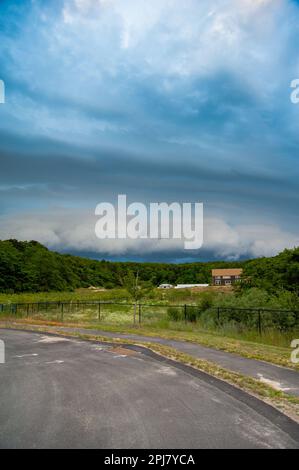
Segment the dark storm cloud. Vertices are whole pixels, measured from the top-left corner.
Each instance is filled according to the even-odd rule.
[[[138,0],[136,4],[124,1],[98,2],[62,0],[50,4],[37,0],[33,2],[4,1],[0,5],[0,74],[6,85],[6,104],[0,106],[0,208],[2,232],[12,234],[16,227],[8,215],[18,215],[21,219],[48,211],[54,207],[60,210],[85,208],[90,215],[99,201],[115,201],[118,194],[125,193],[130,201],[203,201],[207,216],[226,220],[225,229],[246,223],[252,238],[243,246],[244,233],[236,228],[235,238],[228,232],[237,246],[222,250],[222,240],[215,239],[206,250],[206,256],[230,255],[262,254],[268,242],[273,254],[283,245],[292,244],[299,226],[298,199],[299,108],[290,103],[290,82],[299,72],[297,65],[298,52],[297,29],[299,10],[295,2],[215,2],[190,0],[166,2]],[[83,235],[68,244],[64,235],[68,218],[59,217],[60,229],[54,215],[49,226],[44,225],[44,232],[31,220],[37,237],[48,243],[56,243],[59,249],[81,250]],[[82,247],[89,253],[96,247],[91,243]],[[262,227],[274,223],[276,227],[272,232]],[[138,256],[131,246],[128,256]],[[176,260],[176,252],[164,255]],[[177,257],[183,259],[185,255],[177,250]]]

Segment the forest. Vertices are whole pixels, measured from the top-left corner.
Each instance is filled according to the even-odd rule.
[[[51,251],[36,241],[19,241],[13,240],[0,241],[0,292],[5,293],[34,292],[71,291],[77,288],[93,286],[100,286],[108,289],[123,286],[124,279],[131,273],[139,273],[140,281],[146,281],[153,286],[157,286],[161,283],[211,283],[211,269],[225,267],[242,267],[244,272],[240,288],[245,290],[250,287],[257,287],[272,292],[279,290],[288,290],[298,292],[299,282],[299,247],[292,249],[287,249],[275,257],[234,262],[230,261],[204,262],[198,262],[183,264],[120,262],[100,261]]]

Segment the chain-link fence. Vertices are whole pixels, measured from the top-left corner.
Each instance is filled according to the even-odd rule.
[[[42,320],[56,322],[63,322],[78,323],[82,322],[108,324],[123,325],[140,324],[149,325],[159,322],[168,320],[181,321],[192,321],[195,316],[193,312],[195,308],[198,312],[198,307],[187,305],[179,305],[171,306],[164,304],[146,304],[111,301],[81,301],[63,302],[59,301],[57,302],[20,303],[0,304],[0,318],[5,319],[19,319]],[[177,316],[173,317],[172,312],[175,308],[178,312]]]
[[[217,328],[228,324],[241,325],[248,329],[255,329],[261,334],[266,328],[275,328],[280,331],[285,331],[299,327],[299,311],[293,310],[286,310],[257,308],[213,307],[203,312],[199,306],[187,304],[179,305],[131,303],[118,301],[77,301],[59,302],[16,303],[6,304],[0,304],[0,319],[20,319],[41,320],[53,322],[84,323],[91,323],[111,325],[142,325],[146,326],[164,324],[171,322],[198,323],[204,325],[207,319]]]

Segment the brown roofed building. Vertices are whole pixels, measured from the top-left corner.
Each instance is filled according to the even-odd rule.
[[[229,286],[233,284],[241,279],[242,271],[244,271],[240,268],[232,268],[230,269],[212,269],[212,271],[213,285],[218,286]]]

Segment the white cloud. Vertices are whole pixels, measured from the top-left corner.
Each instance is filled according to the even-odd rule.
[[[281,229],[278,225],[265,224],[237,225],[232,226],[221,219],[206,219],[206,243],[204,246],[209,248],[217,255],[221,258],[231,258],[236,259],[243,255],[255,257],[266,256],[273,256],[287,248],[292,248],[299,245],[299,236]]]
[[[110,66],[113,61],[116,68],[123,67],[123,61],[130,67],[131,65],[141,73],[168,76],[205,76],[222,67],[226,69],[233,68],[249,85],[252,81],[256,91],[262,95],[266,91],[261,89],[261,81],[265,82],[265,75],[271,80],[277,81],[281,73],[278,61],[273,56],[273,49],[277,58],[285,46],[286,34],[281,30],[281,34],[276,34],[281,20],[289,9],[287,3],[280,0],[215,0],[212,6],[210,0],[184,0],[151,1],[145,0],[65,0],[63,15],[64,21],[73,25],[79,36],[86,38],[88,28],[90,32],[89,36],[94,45],[98,42],[97,38],[106,44]],[[118,42],[108,46],[105,26],[109,20]],[[119,56],[120,49],[129,50],[128,54]],[[259,65],[261,74],[253,74]],[[65,33],[60,29],[62,38]],[[271,62],[267,59],[271,56]]]
[[[193,254],[188,250],[183,251],[183,242],[179,240],[131,240],[127,239],[121,240],[100,240],[96,238],[94,230],[97,217],[86,211],[64,210],[60,209],[43,214],[23,214],[12,216],[2,216],[0,220],[0,239],[16,238],[22,240],[37,240],[52,249],[99,253],[104,256],[134,255],[138,254],[141,256],[150,254],[155,256],[169,252],[177,252],[189,256]],[[214,217],[204,219],[204,243],[195,260],[205,252],[213,252],[215,257],[222,259],[237,259],[243,256],[257,257],[264,256],[273,256],[286,248],[292,248],[299,245],[299,237],[282,229],[275,225],[230,225],[222,219]]]

